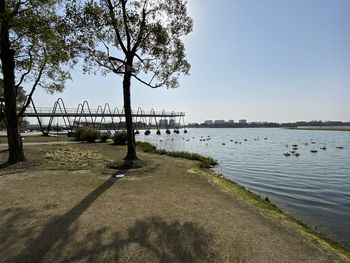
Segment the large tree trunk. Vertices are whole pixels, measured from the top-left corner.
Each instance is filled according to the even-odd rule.
[[[5,18],[4,20],[1,21],[1,44],[1,56],[3,79],[4,92],[5,108],[5,116],[7,128],[7,132],[9,152],[9,156],[8,163],[12,164],[25,160],[22,141],[19,131],[19,120],[17,116],[17,112],[16,105],[17,94],[15,84],[15,69],[14,52],[11,48],[9,37],[9,26]],[[0,3],[0,15],[5,14],[6,10],[5,1],[1,0]]]
[[[136,152],[135,138],[134,133],[132,115],[131,103],[130,96],[131,74],[131,72],[125,72],[124,76],[123,85],[124,108],[125,113],[125,117],[127,132],[127,154],[123,160],[132,161],[137,159]]]

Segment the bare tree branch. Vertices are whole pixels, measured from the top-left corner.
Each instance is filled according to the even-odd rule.
[[[145,27],[146,15],[147,17],[146,13],[145,6],[142,10],[142,19],[140,23],[140,30],[138,34],[137,40],[133,48],[132,49],[132,54],[135,54],[138,48],[141,43],[142,38],[144,33]]]
[[[110,56],[108,58],[109,61],[117,61],[123,64],[124,65],[127,63],[125,61],[118,58],[117,58]]]
[[[127,39],[127,50],[130,51],[131,47],[130,33],[129,30],[127,14],[126,9],[126,4],[127,0],[121,0],[122,11],[123,15],[123,21],[126,35]]]
[[[30,61],[30,65],[28,70],[23,74],[22,75],[18,84],[15,84],[16,91],[18,91],[19,88],[22,83],[27,75],[31,72],[32,66],[32,56],[31,52],[33,48],[33,46],[31,46],[28,52],[29,57]]]
[[[157,59],[153,58],[142,58],[136,53],[135,52],[135,56],[139,59],[141,63],[145,64],[145,61],[152,61]]]
[[[112,20],[113,27],[116,33],[117,38],[120,45],[122,49],[125,54],[128,54],[128,52],[122,40],[119,30],[117,26],[117,20],[115,16],[114,9],[115,8],[112,3],[111,0],[105,0],[107,1],[109,13]]]
[[[141,79],[136,75],[134,74],[132,74],[133,77],[142,83],[149,87],[154,89],[157,88],[158,88],[164,85],[164,81],[163,83],[155,84],[157,85],[152,85]]]
[[[30,94],[27,96],[27,100],[25,104],[22,108],[18,115],[16,116],[21,117],[22,117],[26,109],[29,105],[35,90],[39,83],[42,75],[44,71],[47,62],[47,58],[45,55],[45,58],[41,66],[37,77],[36,78],[31,90]],[[44,53],[46,52],[44,49]]]

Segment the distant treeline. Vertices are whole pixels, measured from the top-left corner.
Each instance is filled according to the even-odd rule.
[[[296,128],[300,126],[312,127],[313,126],[350,126],[350,122],[334,121],[310,121],[308,122],[303,121],[299,122],[278,123],[274,122],[262,122],[240,123],[229,123],[229,122],[218,124],[204,124],[206,123],[198,124],[193,124],[187,125],[187,127],[192,128]]]

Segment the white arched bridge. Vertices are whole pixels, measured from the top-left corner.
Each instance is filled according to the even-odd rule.
[[[67,108],[63,100],[60,98],[54,102],[53,108],[47,107],[35,107],[33,100],[27,108],[22,117],[36,118],[43,135],[48,135],[54,129],[58,130],[58,124],[55,128],[55,119],[57,124],[59,119],[63,119],[64,126],[59,128],[67,131],[68,135],[73,134],[76,128],[82,126],[90,126],[100,130],[114,131],[116,132],[125,128],[125,119],[124,108],[120,109],[116,107],[113,108],[106,102],[103,107],[99,106],[95,109],[90,108],[89,103],[86,101],[78,104],[77,108]],[[168,134],[172,128],[175,133],[179,133],[179,129],[183,128],[185,124],[184,120],[185,114],[184,112],[177,112],[173,111],[169,112],[165,111],[156,111],[152,108],[149,112],[139,108],[135,111],[132,111],[133,123],[135,133],[139,133],[139,130],[145,130],[146,135],[150,134],[150,129],[157,129],[157,134],[160,134],[160,129],[165,129]],[[44,119],[48,119],[48,120],[44,126]]]

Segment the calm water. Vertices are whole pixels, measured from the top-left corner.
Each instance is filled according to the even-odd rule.
[[[150,136],[138,135],[137,140],[149,141],[161,148],[169,150],[181,150],[200,153],[217,159],[220,163],[217,169],[225,175],[263,197],[267,196],[274,203],[284,210],[305,223],[316,228],[338,242],[342,243],[345,247],[350,248],[350,132],[326,131],[300,131],[284,129],[188,129],[188,133],[166,135],[163,130],[161,135],[156,135],[154,130]],[[291,156],[286,158],[283,153],[291,150],[292,144],[297,144],[299,157]],[[317,149],[318,153],[311,153],[310,149]],[[345,149],[337,149],[337,145],[342,145]],[[327,149],[323,151],[319,148],[325,145]],[[199,141],[210,136],[211,140]],[[242,143],[235,144],[234,140]],[[316,144],[311,144],[312,139]]]

